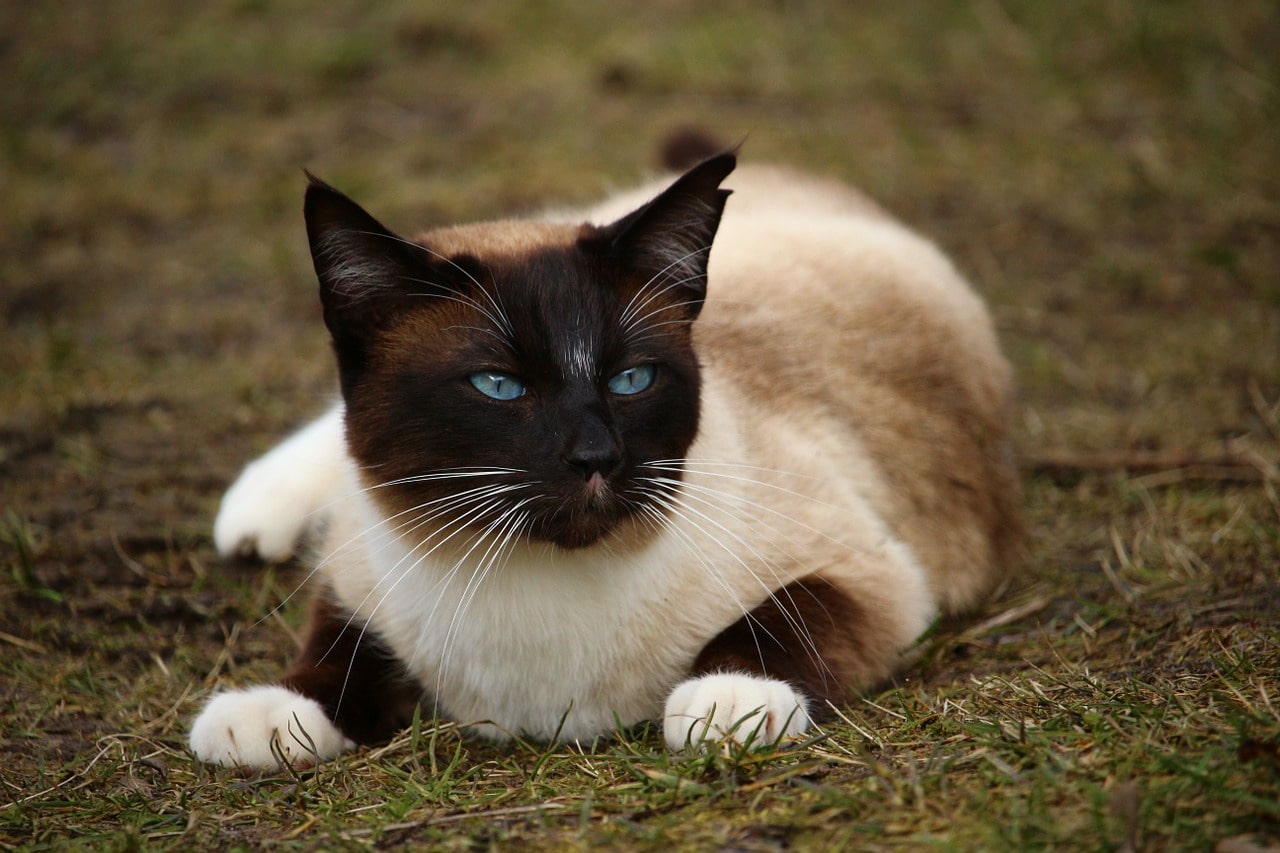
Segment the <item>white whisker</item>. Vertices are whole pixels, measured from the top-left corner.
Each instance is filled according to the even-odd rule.
[[[689,483],[681,480],[670,480],[670,478],[659,477],[657,478],[640,478],[661,482],[680,483],[687,490],[696,490],[703,493],[731,499],[757,510],[767,513],[788,523],[815,535],[831,543],[850,551],[856,550],[852,545],[810,525],[793,518],[764,503],[752,500],[744,496],[722,491],[708,486]],[[782,493],[806,500],[818,506],[834,508],[829,504],[808,495],[758,480],[734,477],[726,475],[711,474],[711,476],[723,476],[731,480],[737,480],[774,489]]]
[[[761,631],[776,643],[780,641],[752,615],[751,608],[747,607],[717,567],[716,563],[693,537],[678,527],[668,526],[665,519],[653,507],[645,506],[643,509],[659,528],[670,530],[725,594],[737,607],[742,614],[758,654],[762,659],[763,655],[757,630]],[[686,518],[685,522],[690,524],[725,551],[732,552],[700,523]],[[677,507],[657,496],[651,496],[657,502],[665,505],[670,512]]]
[[[378,589],[388,580],[396,576],[375,604],[363,624],[355,644],[358,648],[376,614],[394,591],[405,578],[440,548],[493,508],[502,505],[500,501],[490,500],[473,508],[463,515],[453,519],[437,532],[448,531],[446,535],[423,553],[417,554],[412,549],[387,571],[352,610],[342,632],[351,627],[358,613]],[[474,545],[457,561],[453,570],[432,587],[433,592],[448,580],[464,562],[473,549]],[[339,708],[355,659],[354,655],[349,663],[342,690],[337,704]],[[324,660],[336,646],[336,640],[319,660]],[[411,530],[416,529],[428,521],[417,520]],[[411,555],[415,557],[407,566],[401,566]],[[507,509],[499,518],[505,518],[512,511]],[[527,503],[527,499],[517,504],[517,508]],[[431,518],[439,517],[442,513],[437,511]],[[439,596],[433,596],[438,606]],[[520,486],[513,486],[512,491]]]
[[[440,283],[406,277],[405,280],[424,285],[446,292],[435,294],[444,298],[448,298],[474,308],[482,314],[510,339],[514,336],[513,328],[500,301],[473,275],[451,258],[424,245],[391,234],[365,231],[347,232],[385,239],[399,243],[412,249],[424,252],[444,262],[462,274],[484,296],[490,307],[486,307],[476,300],[461,293],[455,288],[444,285]]]
[[[641,315],[654,302],[670,291],[700,279],[701,274],[680,279],[674,279],[666,282],[656,289],[649,290],[655,279],[650,279],[642,289],[635,294],[623,311],[618,321],[625,336],[629,336],[647,319],[664,312],[679,307],[698,304],[696,300],[687,301],[661,306]],[[644,298],[637,303],[636,299],[643,295]]]
[[[491,322],[501,334],[496,335],[501,341],[510,342],[514,335],[509,322],[503,312],[495,313],[471,297],[454,293],[434,293],[429,296],[434,299],[441,299],[457,303],[474,309]],[[441,285],[424,280],[406,277],[404,281],[440,288]]]
[[[428,474],[416,475],[347,491],[314,510],[313,514],[319,516],[327,515],[336,508],[346,504],[354,497],[382,489],[407,484],[459,478],[505,475],[516,475],[526,473],[521,469],[466,467],[443,469]],[[293,589],[254,624],[261,624],[278,612],[305,588],[315,575],[323,570],[335,557],[364,540],[370,531],[363,530],[355,533],[342,543],[328,548],[325,556],[319,559]],[[402,515],[423,508],[418,506],[384,519],[389,521]],[[389,538],[392,534],[383,534],[383,539]]]
[[[677,268],[681,268],[693,257],[701,253],[709,252],[711,247],[707,245],[693,250],[672,261],[652,276],[632,298],[624,308],[619,323],[625,327],[635,315],[655,298],[673,288],[702,277],[701,273],[676,280],[668,279]],[[648,290],[660,279],[667,283],[654,293]],[[635,301],[645,294],[644,298],[638,305]]]
[[[475,544],[456,562],[450,572],[451,577],[467,562],[473,550],[482,541],[488,540],[488,545],[471,572],[446,631],[440,654],[436,688],[437,695],[448,672],[450,653],[457,635],[462,618],[492,569],[509,555],[508,544],[514,542],[516,534],[522,530],[529,517],[520,511],[530,501],[525,500],[510,507],[484,531],[477,535]],[[431,616],[424,623],[423,639]]]
[[[665,478],[651,478],[657,483],[668,488],[683,484],[684,490],[678,495],[669,494],[665,497],[669,503],[683,510],[686,522],[692,515],[728,536],[742,551],[724,542],[704,527],[704,531],[763,589],[767,596],[777,602],[781,613],[788,625],[806,648],[806,653],[817,666],[825,670],[826,666],[814,644],[807,628],[798,618],[794,600],[790,610],[777,596],[778,592],[785,589],[795,578],[796,572],[786,573],[783,567],[742,536],[708,514],[711,510],[730,514],[726,507],[702,495],[690,493],[689,485]],[[744,552],[763,568],[768,569],[774,583],[766,582],[743,556]],[[737,496],[709,489],[704,490],[715,496],[733,498]],[[783,555],[796,565],[800,565],[800,560],[784,550]],[[759,523],[759,518],[753,518],[753,523]],[[785,593],[790,600],[790,592]],[[785,519],[784,515],[774,513]]]

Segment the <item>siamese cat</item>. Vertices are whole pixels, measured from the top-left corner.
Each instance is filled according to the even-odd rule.
[[[306,226],[342,391],[339,404],[245,469],[223,500],[214,528],[219,553],[285,560],[307,533],[317,546],[314,602],[303,648],[280,682],[215,694],[195,720],[189,744],[201,761],[252,768],[313,764],[361,745],[388,741],[420,708],[490,738],[584,741],[657,719],[671,749],[770,744],[804,731],[857,691],[885,679],[934,618],[968,609],[1011,573],[1019,545],[1019,485],[1008,441],[1011,376],[983,304],[940,251],[852,188],[778,167],[736,165],[735,153],[720,153],[659,184],[624,193],[577,214],[441,228],[404,240],[338,191],[313,177],[305,197]]]

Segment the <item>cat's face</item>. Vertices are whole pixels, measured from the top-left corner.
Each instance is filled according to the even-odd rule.
[[[403,535],[465,548],[501,547],[520,537],[572,548],[588,546],[617,531],[653,529],[664,515],[673,462],[684,457],[698,430],[699,370],[690,330],[705,295],[707,255],[727,194],[717,186],[734,166],[731,154],[698,165],[654,201],[609,227],[501,223],[435,232],[413,244],[397,238],[347,198],[317,181],[308,190],[306,215],[327,324],[333,337],[347,409],[347,442],[377,500]],[[662,472],[645,466],[664,462]]]

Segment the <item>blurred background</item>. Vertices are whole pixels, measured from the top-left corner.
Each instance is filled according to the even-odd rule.
[[[743,146],[746,159],[785,161],[850,180],[945,246],[990,301],[1027,390],[1026,436],[1033,448],[1193,447],[1250,429],[1252,381],[1268,400],[1276,398],[1280,293],[1276,9],[1268,2],[1138,4],[1100,0],[1064,5],[1012,0],[965,3],[652,2],[625,9],[605,2],[133,2],[11,4],[0,15],[0,194],[0,304],[6,331],[0,352],[7,434],[48,429],[70,410],[163,400],[251,426],[292,421],[329,375],[299,215],[304,166],[347,191],[399,231],[592,199],[651,171],[658,142],[675,127],[695,126]]]

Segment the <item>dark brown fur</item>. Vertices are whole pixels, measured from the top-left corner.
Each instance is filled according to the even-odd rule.
[[[802,689],[816,701],[810,711],[812,718],[821,719],[829,702],[838,705],[846,701],[852,686],[864,684],[868,666],[860,651],[860,633],[865,630],[865,616],[858,604],[818,574],[789,584],[751,612],[722,631],[703,648],[691,668],[691,676],[720,672],[747,673],[780,680]]]
[[[349,612],[335,604],[325,595],[319,595],[313,603],[306,640],[298,657],[279,683],[320,703],[340,730],[349,738],[365,745],[385,742],[411,722],[422,695],[422,688],[404,676],[402,664],[383,648],[375,634],[362,628]]]

